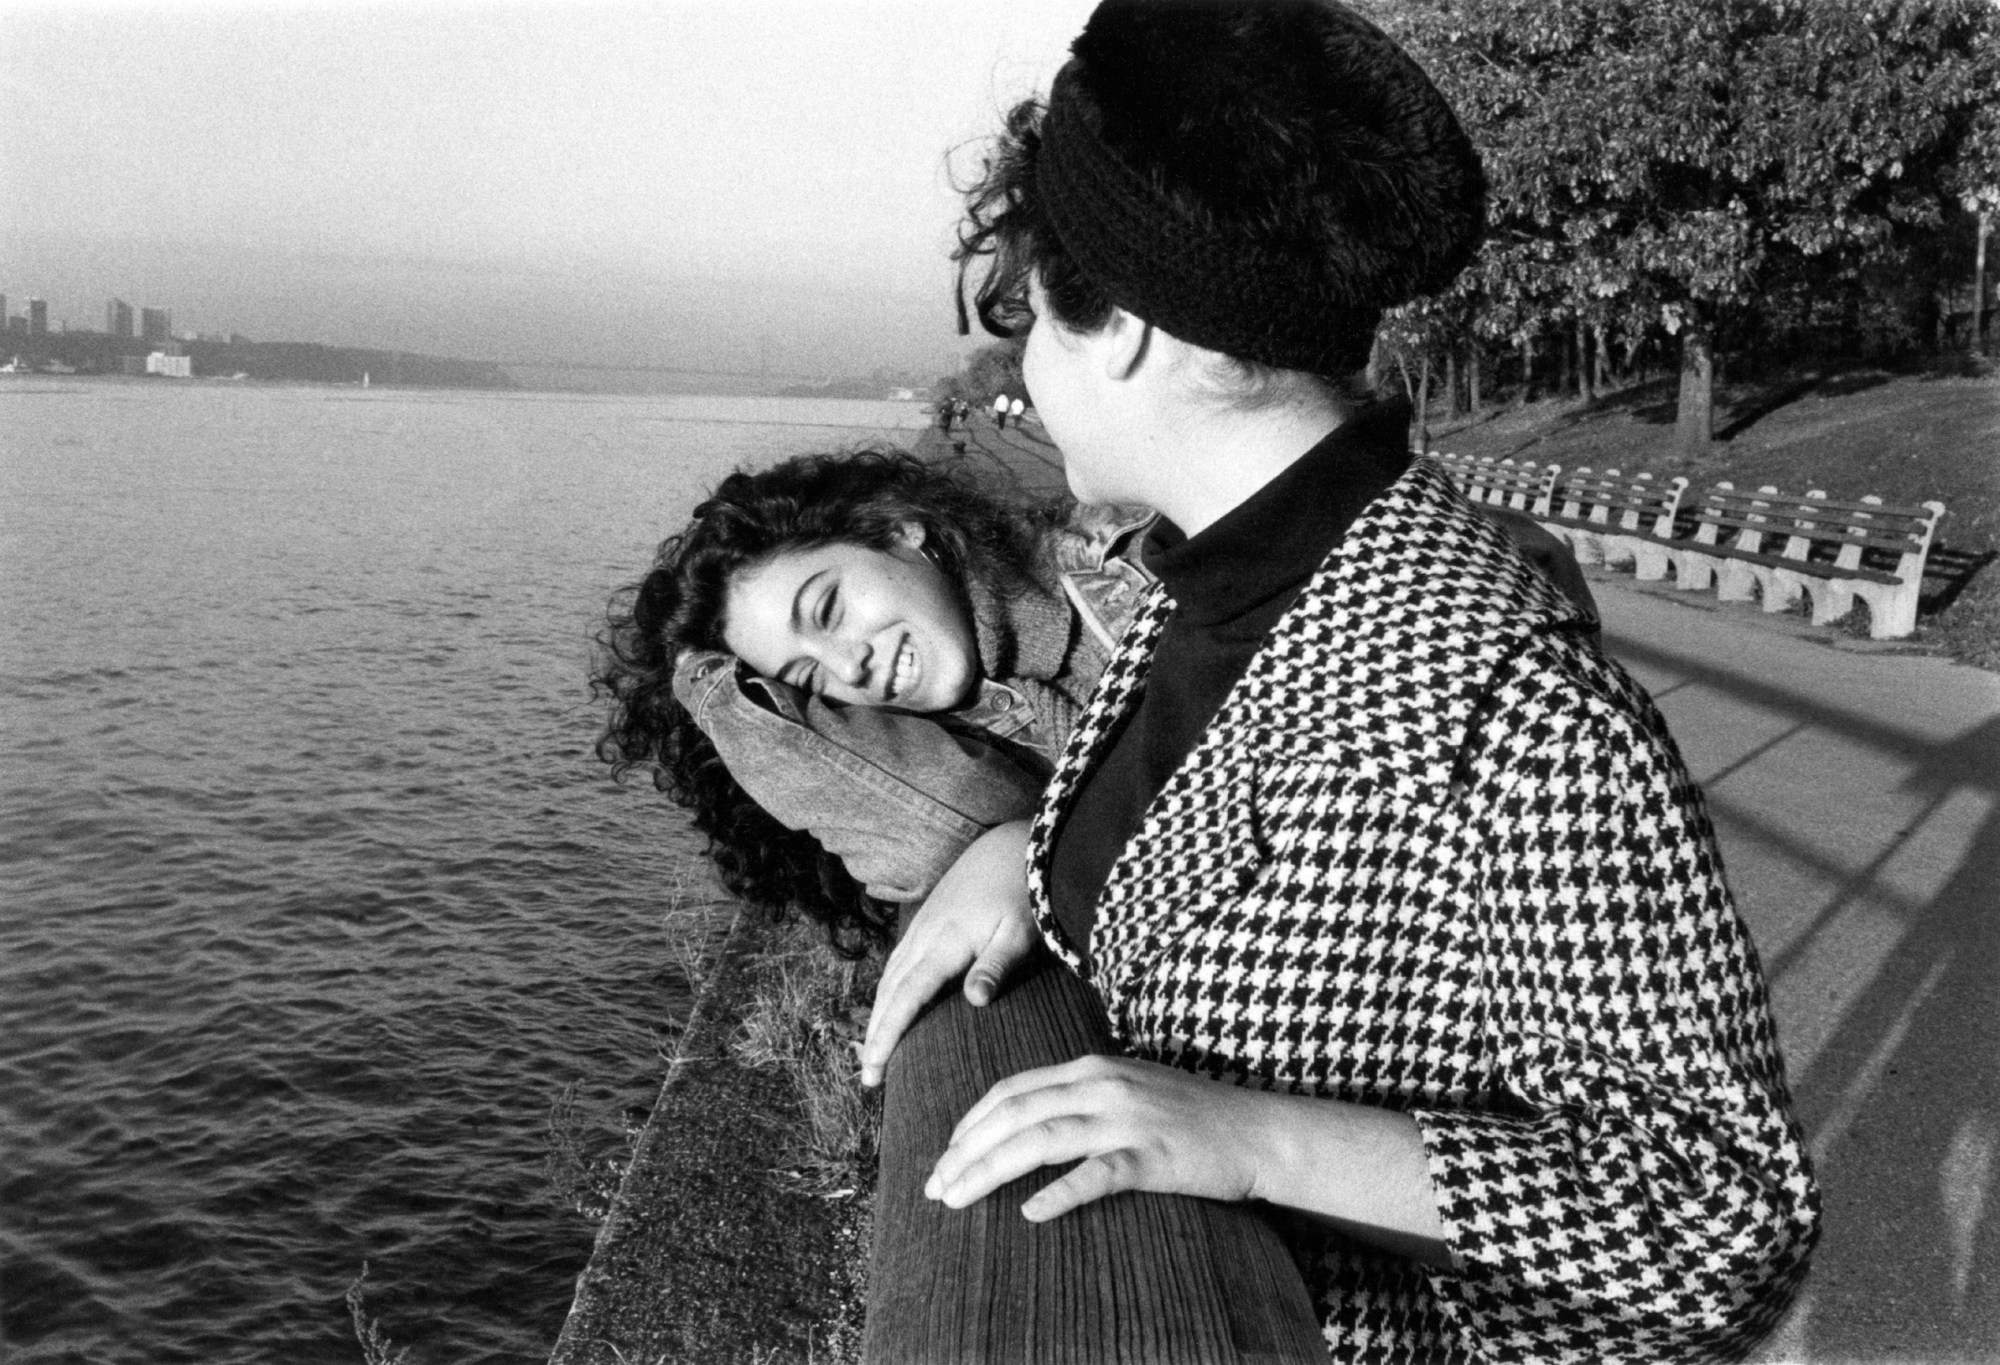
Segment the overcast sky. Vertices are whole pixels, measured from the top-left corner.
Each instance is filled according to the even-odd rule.
[[[956,354],[945,260],[958,207],[944,169],[947,149],[988,133],[1012,100],[1044,89],[1093,0],[654,0],[650,3],[206,0],[0,0],[0,286],[15,313],[35,294],[75,327],[101,327],[106,297],[173,308],[175,327],[488,356],[550,344],[611,359],[749,365],[768,347],[779,368],[852,370],[884,363],[926,367]]]

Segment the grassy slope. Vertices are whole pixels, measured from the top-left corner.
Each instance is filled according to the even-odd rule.
[[[1552,401],[1496,411],[1468,423],[1433,422],[1432,447],[1468,455],[1512,456],[1546,464],[1686,476],[1697,489],[1726,478],[1740,488],[1770,485],[1787,492],[1821,489],[1838,498],[1875,494],[1890,502],[1942,501],[1948,509],[1936,536],[1917,640],[1963,660],[2000,671],[2000,455],[2000,377],[1895,376],[1880,371],[1858,370],[1822,375],[1803,373],[1728,388],[1720,395],[1712,453],[1690,462],[1673,450],[1674,381],[1667,378],[1620,391],[1591,404]]]

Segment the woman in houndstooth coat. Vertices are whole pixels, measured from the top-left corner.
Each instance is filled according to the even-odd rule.
[[[1777,1050],[1756,953],[1732,905],[1700,794],[1650,698],[1588,639],[1596,622],[1558,594],[1403,441],[1403,414],[1364,402],[1341,380],[1364,364],[1380,310],[1447,284],[1474,250],[1484,221],[1479,162],[1449,110],[1410,59],[1366,22],[1325,0],[1193,5],[1104,0],[1043,105],[1017,109],[973,198],[961,259],[988,262],[978,301],[989,324],[1031,322],[1023,373],[1078,497],[1157,507],[1145,563],[1160,576],[1066,746],[1031,827],[1003,826],[969,849],[916,918],[887,966],[862,1060],[871,1080],[922,1001],[962,974],[976,1004],[1023,955],[1044,944],[1094,987],[1124,1052],[1003,1080],[964,1117],[929,1180],[931,1197],[962,1207],[1037,1166],[1079,1163],[1023,1205],[1036,1221],[1128,1188],[1261,1201],[1296,1213],[1330,1352],[1339,1360],[1674,1360],[1740,1358],[1796,1295],[1817,1232],[1818,1202]]]

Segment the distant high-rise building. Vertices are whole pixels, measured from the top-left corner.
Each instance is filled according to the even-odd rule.
[[[165,341],[169,339],[171,330],[171,317],[170,310],[146,307],[141,309],[141,335],[144,340],[153,341]]]
[[[46,300],[31,298],[28,301],[28,333],[32,336],[46,335],[48,329],[48,313]]]
[[[113,298],[106,305],[106,333],[114,338],[125,339],[134,337],[134,313],[131,305],[120,299]]]

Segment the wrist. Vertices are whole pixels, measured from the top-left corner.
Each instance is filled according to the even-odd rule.
[[[1261,1092],[1247,1146],[1254,1168],[1249,1197],[1318,1216],[1357,1236],[1409,1256],[1439,1264],[1447,1263],[1444,1232],[1420,1131],[1410,1116],[1378,1107],[1331,1099]]]

